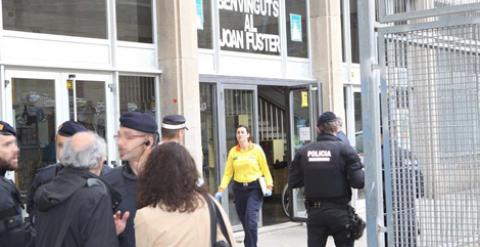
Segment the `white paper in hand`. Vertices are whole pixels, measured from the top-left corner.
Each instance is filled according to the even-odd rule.
[[[267,188],[265,179],[264,177],[260,177],[259,180],[260,188],[261,186],[262,194],[265,196],[263,197],[267,197],[271,196],[272,192]]]

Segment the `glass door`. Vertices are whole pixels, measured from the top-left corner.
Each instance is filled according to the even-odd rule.
[[[243,125],[248,126],[251,130],[254,143],[258,143],[257,112],[257,93],[256,86],[228,85],[223,85],[220,93],[219,116],[225,116],[219,120],[220,130],[226,130],[224,131],[220,131],[220,141],[221,173],[223,177],[227,157],[229,150],[236,145],[236,129],[238,125]],[[233,191],[230,186],[227,190],[228,196],[228,200],[223,200],[222,203],[223,207],[227,210],[231,222],[238,230],[240,227],[240,222],[237,215],[234,202]]]
[[[107,165],[115,161],[116,153],[116,146],[113,137],[115,128],[114,121],[115,117],[113,99],[114,87],[111,81],[111,76],[103,74],[64,73],[61,80],[66,82],[66,86],[68,93],[68,105],[69,119],[76,121],[82,124],[88,129],[96,133],[107,141],[108,157]]]
[[[317,85],[307,85],[303,86],[295,87],[290,88],[290,132],[291,154],[292,159],[293,159],[295,152],[305,145],[316,140],[316,121],[318,114],[319,91]],[[290,195],[287,201],[283,200],[283,204],[287,204],[288,210],[292,219],[301,221],[306,220],[307,215],[304,203],[304,199],[303,188],[298,188],[296,189],[290,190]]]
[[[15,173],[9,174],[16,182],[22,193],[26,192],[29,188],[33,177],[37,169],[56,162],[55,143],[55,137],[56,127],[62,116],[58,114],[60,102],[59,92],[56,86],[57,74],[55,73],[39,71],[33,72],[26,71],[6,70],[5,75],[6,97],[5,101],[6,105],[6,110],[4,114],[4,119],[16,128],[18,144],[20,149],[19,167]]]
[[[57,162],[55,146],[55,135],[59,125],[68,120],[77,120],[106,139],[108,144],[108,157],[115,157],[116,148],[113,139],[113,107],[112,98],[113,90],[110,90],[111,76],[99,74],[79,74],[45,71],[41,70],[31,71],[9,69],[5,69],[5,83],[6,95],[5,99],[6,109],[3,115],[3,119],[10,123],[16,128],[20,154],[19,166],[18,170],[10,175],[16,182],[22,192],[28,191],[35,172],[40,168]]]

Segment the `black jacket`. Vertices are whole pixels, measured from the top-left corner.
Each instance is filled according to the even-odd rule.
[[[54,246],[56,239],[60,235],[62,228],[68,227],[62,242],[61,246],[68,247],[118,246],[118,242],[114,226],[111,201],[108,189],[98,177],[85,170],[75,169],[67,167],[62,169],[52,181],[38,188],[34,197],[35,204],[38,210],[35,227],[37,230],[36,247],[49,247]]]
[[[288,183],[291,188],[305,187],[305,196],[307,200],[316,201],[329,201],[341,203],[348,203],[351,199],[351,188],[363,188],[364,184],[364,177],[363,166],[360,161],[360,159],[355,150],[349,145],[343,142],[335,136],[326,134],[322,134],[318,136],[317,141],[309,144],[298,150],[289,168],[289,176]]]
[[[102,176],[102,178],[112,189],[120,194],[122,199],[119,205],[118,204],[118,209],[123,213],[129,210],[130,215],[125,229],[123,233],[119,235],[119,242],[121,247],[136,247],[135,241],[134,220],[137,208],[136,200],[137,180],[137,176],[133,172],[128,164],[113,169],[108,173]]]
[[[32,246],[34,234],[34,230],[28,223],[24,222],[21,213],[22,209],[21,206],[20,195],[13,182],[4,177],[6,171],[0,171],[0,245],[12,247],[19,247]]]
[[[30,189],[27,196],[27,210],[33,223],[36,212],[37,214],[34,202],[34,196],[37,189],[41,186],[53,180],[54,176],[55,178],[59,172],[63,169],[63,165],[59,163],[55,163],[57,164],[52,164],[45,167],[40,168],[35,175],[32,181]],[[104,164],[101,175],[110,172],[111,168]],[[112,204],[116,201],[120,201],[122,198],[116,198],[114,194],[112,196]]]

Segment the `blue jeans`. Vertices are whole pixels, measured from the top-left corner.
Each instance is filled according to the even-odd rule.
[[[245,247],[256,247],[258,238],[258,229],[259,211],[262,206],[263,202],[263,196],[258,181],[250,183],[246,186],[240,183],[234,182],[233,186],[233,190],[235,198],[235,205],[237,213],[243,227],[245,234],[244,243]]]

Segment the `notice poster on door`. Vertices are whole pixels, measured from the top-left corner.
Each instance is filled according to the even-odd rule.
[[[306,126],[308,127],[300,127],[299,130],[299,137],[300,141],[304,142],[306,141],[310,141],[311,139],[310,127]]]
[[[197,30],[203,30],[204,28],[204,17],[203,4],[203,0],[196,0],[196,5],[197,23]]]
[[[308,92],[306,91],[302,91],[301,94],[301,107],[304,108],[308,107]]]
[[[302,42],[302,16],[298,14],[295,14],[291,13],[290,16],[290,31],[291,41],[300,42]]]

